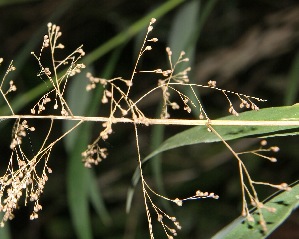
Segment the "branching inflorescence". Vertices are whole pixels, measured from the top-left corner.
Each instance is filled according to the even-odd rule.
[[[42,194],[45,184],[48,179],[48,174],[53,172],[48,165],[48,162],[53,146],[82,122],[80,121],[71,129],[52,142],[49,142],[49,138],[52,131],[54,120],[52,119],[47,133],[37,153],[30,152],[35,155],[29,157],[22,148],[22,143],[29,133],[35,131],[34,127],[29,125],[28,121],[21,116],[18,115],[12,131],[12,137],[10,146],[11,154],[8,166],[5,173],[0,179],[0,211],[5,212],[0,224],[2,227],[6,221],[14,218],[14,212],[19,206],[19,202],[23,196],[26,205],[29,201],[34,202],[34,207],[30,219],[34,219],[38,218],[38,213],[42,208],[39,202],[40,195]],[[38,61],[40,67],[40,71],[37,76],[45,81],[49,81],[52,85],[53,89],[44,94],[38,102],[34,106],[31,111],[32,115],[36,113],[41,114],[46,108],[46,104],[51,101],[52,93],[53,93],[55,103],[53,107],[55,109],[61,108],[60,114],[64,116],[73,115],[64,98],[67,81],[69,77],[79,73],[81,69],[85,67],[84,64],[76,62],[85,54],[81,46],[62,60],[57,60],[55,54],[55,50],[64,48],[62,44],[57,42],[61,34],[59,26],[48,23],[48,34],[44,38],[39,56],[32,52],[32,54]],[[9,83],[9,89],[5,91],[3,89],[8,73],[16,69],[11,62],[4,76],[0,87],[0,91],[7,104],[10,109],[12,114],[15,115],[13,110],[6,96],[9,93],[17,90],[12,79]],[[49,49],[51,56],[51,66],[45,67],[42,62],[41,57],[45,49]],[[63,66],[68,66],[66,72],[60,76],[58,74],[58,69]],[[41,173],[37,166],[43,164]],[[1,57],[0,64],[3,60]]]
[[[55,109],[61,109],[60,113],[64,116],[73,115],[67,103],[64,98],[65,91],[67,83],[69,78],[74,75],[81,72],[81,69],[86,68],[84,64],[78,62],[85,54],[81,46],[74,51],[66,57],[64,59],[58,60],[55,57],[55,51],[58,49],[64,49],[64,45],[57,42],[62,34],[59,27],[52,23],[48,23],[48,34],[44,36],[43,43],[39,55],[37,55],[33,52],[30,53],[35,57],[38,62],[40,67],[40,71],[38,75],[42,80],[50,82],[53,89],[46,93],[34,106],[31,110],[31,114],[38,114],[42,113],[45,109],[46,104],[51,101],[50,93],[56,94],[54,99],[55,103],[53,107]],[[48,48],[50,48],[51,60],[51,64],[48,66],[44,66],[41,58],[43,51]],[[65,73],[60,76],[57,71],[64,66],[68,66],[66,70],[64,69]]]
[[[143,194],[151,238],[154,238],[152,223],[151,210],[155,213],[158,221],[162,226],[168,238],[173,238],[181,228],[180,224],[175,217],[169,215],[155,204],[152,195],[162,198],[182,207],[183,201],[205,198],[219,199],[218,195],[197,190],[194,196],[181,199],[177,198],[171,199],[161,195],[149,186],[143,174],[142,162],[140,154],[137,125],[142,124],[147,126],[151,124],[151,120],[138,107],[138,103],[154,91],[162,90],[162,104],[161,119],[165,120],[165,125],[170,117],[170,108],[177,111],[183,104],[183,109],[189,114],[194,107],[199,107],[198,119],[206,121],[207,129],[219,137],[238,161],[243,201],[242,215],[250,221],[254,220],[248,208],[248,197],[251,205],[256,207],[260,213],[260,220],[263,230],[267,230],[261,209],[266,207],[259,200],[255,188],[255,184],[263,184],[283,190],[290,190],[287,184],[274,185],[269,183],[253,181],[246,167],[240,157],[244,154],[252,154],[276,162],[275,158],[263,155],[264,152],[277,152],[279,147],[262,148],[266,145],[266,141],[262,141],[260,149],[239,153],[235,152],[214,128],[203,106],[194,89],[198,88],[209,88],[213,90],[220,91],[228,102],[229,106],[228,112],[238,117],[238,113],[228,96],[235,95],[240,101],[240,107],[255,110],[259,109],[254,101],[266,101],[262,99],[218,88],[215,81],[210,81],[205,85],[189,83],[188,72],[192,69],[188,67],[178,72],[176,67],[183,62],[189,62],[185,56],[185,52],[181,52],[177,60],[173,60],[171,49],[167,47],[166,51],[169,62],[169,69],[139,70],[139,60],[146,52],[151,50],[153,45],[158,39],[149,37],[156,19],[152,19],[149,26],[130,79],[125,79],[118,77],[111,79],[98,78],[89,73],[85,76],[90,80],[85,90],[92,91],[99,84],[103,87],[102,104],[110,104],[110,113],[103,124],[104,129],[100,132],[98,137],[92,142],[82,154],[83,162],[86,167],[90,167],[99,163],[108,156],[107,149],[99,146],[100,140],[107,140],[112,131],[112,127],[118,118],[128,117],[134,125],[139,166]],[[28,132],[34,132],[35,128],[29,125],[25,117],[18,116],[12,132],[11,155],[6,172],[0,179],[0,211],[4,212],[4,216],[1,222],[2,227],[7,220],[14,219],[14,210],[18,208],[21,197],[25,197],[25,206],[29,200],[35,203],[30,219],[38,218],[38,212],[43,208],[38,201],[48,178],[48,174],[52,172],[48,162],[53,146],[82,123],[88,120],[84,116],[80,117],[79,122],[69,130],[53,141],[49,142],[55,118],[51,119],[49,130],[37,153],[32,157],[28,157],[22,149],[22,143]],[[32,117],[36,114],[43,114],[49,102],[54,102],[53,109],[59,109],[59,114],[67,119],[74,116],[64,97],[69,78],[80,72],[86,66],[78,61],[85,55],[81,46],[61,60],[56,59],[55,51],[65,48],[63,44],[59,43],[59,38],[62,34],[59,26],[48,23],[48,34],[44,36],[42,46],[39,54],[32,53],[39,65],[40,69],[37,76],[46,83],[48,90],[31,109]],[[160,77],[157,86],[147,92],[137,100],[132,100],[130,93],[134,83],[135,74],[148,73],[157,73]],[[7,94],[16,90],[15,82],[10,81],[8,90],[4,90],[4,83],[9,72],[16,69],[11,62],[0,86],[0,92],[11,111],[12,115],[15,115],[13,110],[7,98]],[[46,50],[49,50],[51,58],[49,65],[44,65],[42,57]],[[178,87],[189,87],[196,101],[191,100],[191,97],[181,91]],[[43,164],[41,174],[37,168],[39,163]],[[177,95],[181,102],[176,102],[173,93]],[[0,57],[0,64],[4,60]],[[272,212],[273,208],[266,208]],[[169,227],[169,222],[173,224]]]

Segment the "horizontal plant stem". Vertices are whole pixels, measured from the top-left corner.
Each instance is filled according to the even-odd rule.
[[[176,119],[154,119],[146,118],[146,121],[135,122],[136,123],[144,124],[147,123],[150,125],[180,125],[193,126],[206,125],[208,124],[216,126],[216,125],[223,126],[299,126],[299,120],[294,120],[272,121],[262,121],[264,120],[256,121],[251,121],[245,120],[247,121],[237,120],[198,120]],[[0,121],[8,119],[43,119],[64,120],[68,120],[90,122],[104,122],[111,121],[114,123],[134,123],[133,119],[127,118],[122,118],[96,117],[74,116],[65,116],[47,115],[43,116],[39,115],[12,115],[10,116],[0,116]]]

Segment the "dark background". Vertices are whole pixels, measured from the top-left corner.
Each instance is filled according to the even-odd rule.
[[[220,0],[216,1],[199,1],[198,18],[203,20],[203,13],[207,14],[201,25],[187,26],[195,29],[194,57],[190,78],[193,83],[204,84],[210,80],[217,80],[217,85],[222,88],[266,99],[267,103],[258,103],[259,107],[290,105],[298,102],[299,34],[299,5],[297,0],[274,1],[270,0]],[[46,0],[42,1],[23,1],[0,5],[0,56],[6,61],[1,68],[1,72],[11,59],[16,61],[17,71],[12,76],[18,88],[15,98],[42,82],[35,76],[39,69],[30,52],[38,52],[43,36],[47,32],[46,23],[52,21],[61,27],[63,34],[61,40],[70,52],[82,43],[87,54],[95,49],[165,2],[144,0],[72,1]],[[169,151],[164,153],[162,162],[164,187],[170,198],[193,195],[196,190],[212,191],[221,196],[218,201],[210,199],[185,203],[182,208],[166,205],[171,215],[176,215],[183,228],[178,238],[208,238],[239,215],[241,210],[241,193],[236,162],[221,144],[190,146]],[[127,125],[115,125],[113,134],[105,144],[109,151],[109,157],[94,169],[102,196],[112,219],[110,225],[104,225],[90,205],[90,212],[94,238],[148,238],[148,226],[140,187],[136,190],[131,213],[127,215],[125,211],[126,196],[132,175],[137,164],[133,126]],[[53,173],[50,177],[41,200],[43,207],[38,220],[30,221],[29,217],[31,208],[20,206],[15,219],[7,225],[12,238],[76,238],[69,210],[66,189],[66,171],[70,152],[66,151],[61,141],[53,150],[50,162]],[[246,163],[253,179],[277,183],[284,182],[291,183],[298,179],[298,137],[290,137],[269,139],[269,144],[279,146],[281,150],[277,155],[278,162],[274,164],[260,158],[249,159]],[[154,67],[167,68],[167,59],[164,48],[173,40],[170,36],[175,17],[190,1],[186,1],[156,20],[153,35],[160,39],[154,50],[143,58],[139,67],[149,69]],[[111,77],[122,76],[128,79],[132,71],[144,31],[117,47],[120,55]],[[227,115],[228,105],[221,94],[209,91],[202,91],[201,98],[210,117],[215,118]],[[298,212],[294,212],[291,217],[269,238],[299,238],[299,227]],[[1,128],[1,168],[6,167],[3,158],[9,157],[10,123]],[[149,143],[151,139],[152,127],[140,127],[139,133],[142,157],[150,153]],[[91,63],[95,76],[101,76],[113,52],[109,52]],[[158,95],[154,95],[140,106],[146,115],[154,117],[160,99]],[[259,147],[258,140],[243,139],[231,143],[236,149],[245,150]],[[136,97],[153,84],[150,77],[148,81],[136,84]],[[153,213],[153,225],[157,238],[166,238],[160,226]],[[187,127],[172,127],[165,127],[165,139]],[[261,200],[276,191],[260,186],[258,190]],[[155,174],[150,166],[145,171],[151,185],[155,185]],[[17,112],[28,113],[34,101],[23,107]],[[90,141],[96,136],[99,129],[96,125]],[[58,135],[62,132],[59,122],[55,129]],[[38,134],[33,134],[32,141],[39,142]],[[174,113],[174,117],[190,117],[183,114]],[[17,65],[22,57],[26,58],[23,64]],[[163,208],[164,203],[157,200]],[[211,10],[205,10],[210,4]],[[177,51],[188,49],[173,49]]]

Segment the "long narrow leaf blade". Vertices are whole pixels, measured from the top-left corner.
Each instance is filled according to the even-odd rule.
[[[89,187],[91,178],[90,173],[83,165],[81,157],[81,153],[84,151],[90,137],[90,124],[84,124],[83,126],[66,136],[64,142],[69,156],[67,172],[67,182],[68,202],[72,220],[76,232],[76,236],[81,239],[92,239],[92,231],[90,219],[89,204]],[[78,75],[70,82],[68,95],[67,96],[67,101],[73,113],[77,115],[84,115],[87,107],[90,101],[91,95],[85,91],[81,92],[85,87],[87,82],[84,73]],[[64,121],[63,126],[65,132],[73,126],[74,122]],[[90,67],[87,71],[91,71]]]
[[[143,160],[147,160],[157,154],[167,150],[183,146],[202,143],[218,142],[222,140],[214,134],[208,131],[206,127],[202,126],[197,126],[179,133],[172,137],[168,139],[157,149]],[[242,121],[294,121],[299,120],[299,104],[295,104],[297,105],[282,107],[274,107],[262,109],[258,111],[250,111],[242,113],[237,117],[233,116],[229,116],[218,119],[223,120],[231,121],[235,120]],[[270,134],[284,131],[289,130],[295,130],[299,128],[299,125],[295,126],[294,125],[278,126],[273,125],[269,126],[256,126],[237,125],[233,126],[213,126],[214,128],[221,136],[225,140],[230,140],[252,136],[266,136]]]
[[[249,239],[253,238],[257,239],[261,238],[265,238],[271,234],[278,226],[284,222],[299,205],[299,184],[293,186],[291,191],[286,191],[273,198],[264,205],[267,207],[275,208],[277,212],[270,212],[266,209],[262,209],[265,220],[267,224],[267,232],[264,232],[258,222],[259,216],[257,212],[252,213],[256,222],[250,224],[242,217],[240,217],[224,228],[211,238],[214,239],[232,239],[230,238],[239,239]]]
[[[91,202],[95,209],[98,215],[101,219],[104,224],[107,225],[111,224],[112,220],[112,219],[107,209],[103,199],[99,188],[96,182],[97,182],[95,174],[91,171],[90,170],[88,174],[89,178],[89,195]]]
[[[89,129],[84,124],[80,129],[80,137],[76,138],[79,139],[76,141],[77,147],[74,147],[69,159],[67,173],[67,184],[69,208],[70,208],[73,223],[76,233],[77,237],[81,239],[92,239],[92,232],[89,211],[89,205],[88,201],[89,197],[89,190],[87,186],[89,185],[88,180],[89,179],[87,169],[83,165],[81,161],[81,152],[86,148],[82,145],[87,144],[89,137],[88,133]]]

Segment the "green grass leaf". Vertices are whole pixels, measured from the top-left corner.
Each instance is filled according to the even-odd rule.
[[[168,45],[171,49],[172,53],[172,59],[173,63],[177,61],[182,51],[184,51],[186,55],[183,57],[186,57],[190,60],[187,62],[182,62],[176,66],[175,71],[177,73],[182,71],[189,67],[193,70],[194,65],[194,61],[196,53],[196,49],[197,41],[199,34],[197,30],[199,19],[200,1],[194,0],[188,2],[180,7],[175,16],[173,21],[168,40]],[[191,101],[196,102],[196,97],[195,97],[191,88],[188,87],[183,89],[183,93],[189,96]],[[199,115],[199,111],[197,108],[192,111],[194,115]],[[194,91],[198,94],[196,95],[199,96],[198,91]]]
[[[73,223],[76,233],[77,237],[81,239],[92,239],[92,232],[89,211],[88,198],[89,200],[89,182],[88,169],[84,167],[82,163],[81,154],[84,150],[89,140],[89,134],[90,130],[88,124],[86,124],[77,129],[78,136],[74,142],[74,146],[70,154],[68,162],[67,175],[67,188],[69,208],[70,210]]]
[[[190,64],[192,65],[195,53],[195,45],[196,41],[191,41],[196,37],[194,34],[195,30],[196,32],[198,16],[200,8],[200,1],[190,1],[181,7],[180,7],[175,17],[170,31],[169,36],[168,44],[172,51],[172,56],[174,61],[177,60],[182,50],[186,51],[186,56],[190,59],[191,63],[187,62],[186,64],[182,64],[178,66],[177,72],[180,72],[182,68],[187,68]]]
[[[68,202],[73,224],[77,237],[81,239],[92,239],[92,231],[90,219],[89,204],[89,199],[90,191],[89,187],[91,178],[89,170],[85,168],[82,162],[81,154],[84,150],[90,138],[90,124],[85,124],[65,137],[64,142],[69,156],[67,172],[67,184]],[[75,115],[82,115],[84,114],[89,103],[91,94],[84,90],[82,91],[86,86],[87,82],[84,72],[74,77],[74,79],[70,82],[69,89],[66,101],[67,101],[70,108]],[[64,133],[76,123],[69,121],[63,121]],[[92,70],[87,68],[86,70],[90,71]]]
[[[232,239],[230,238],[239,239],[249,239],[254,238],[256,239],[265,238],[271,234],[276,228],[284,222],[299,205],[299,185],[297,181],[297,185],[293,186],[291,191],[284,191],[277,195],[277,193],[270,197],[265,206],[275,208],[276,212],[272,213],[265,209],[262,209],[263,215],[267,224],[267,232],[263,232],[258,222],[259,218],[258,212],[253,211],[253,216],[256,222],[250,223],[244,220],[244,217],[240,217],[228,225],[211,238],[214,239]]]
[[[285,105],[289,105],[295,103],[296,97],[298,94],[299,76],[299,51],[298,51],[293,62],[288,78],[288,81],[285,94],[285,100],[284,98],[285,104]]]
[[[103,199],[98,185],[97,184],[97,180],[96,176],[92,170],[90,170],[88,174],[88,177],[90,177],[89,182],[89,194],[90,200],[95,210],[99,217],[105,225],[110,225],[112,221],[111,217],[107,209]]]
[[[299,125],[293,126],[295,125],[277,126],[273,125],[269,126],[248,126],[244,125],[224,126],[218,125],[213,127],[213,120],[212,122],[212,126],[226,141],[236,139],[252,136],[256,137],[269,136],[280,132],[280,136],[282,136],[284,131],[289,130],[284,134],[290,134],[290,131],[297,131]],[[167,150],[187,145],[202,143],[218,142],[222,140],[213,133],[209,132],[205,126],[197,126],[184,131],[166,140],[163,144],[144,159],[144,162],[157,154]],[[299,104],[291,106],[266,108],[258,111],[250,111],[242,113],[237,117],[233,116],[229,116],[218,119],[218,120],[229,121],[233,121],[235,120],[242,121],[292,121],[299,120]]]

